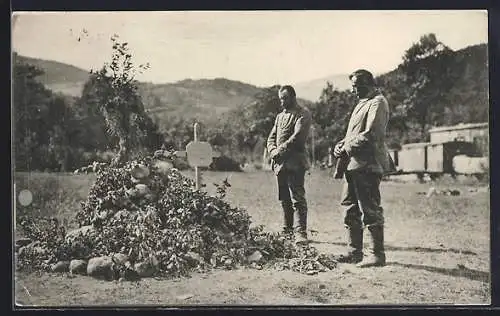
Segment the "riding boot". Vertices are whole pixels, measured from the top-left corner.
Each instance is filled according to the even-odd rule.
[[[357,263],[362,261],[363,257],[363,231],[362,227],[354,226],[347,227],[348,251],[344,254],[342,254],[336,258],[338,262],[343,263]]]
[[[298,203],[294,205],[298,225],[296,228],[296,238],[295,236],[296,243],[302,243],[307,242],[307,206],[302,204],[298,205]]]
[[[362,260],[357,266],[363,268],[363,267],[384,266],[386,263],[386,259],[384,245],[384,229],[383,225],[374,225],[372,226],[368,226],[368,230],[370,231],[371,236],[372,246],[369,255]]]
[[[292,235],[293,233],[294,212],[293,206],[291,201],[282,201],[283,217],[284,222],[283,223],[283,233],[286,235]]]

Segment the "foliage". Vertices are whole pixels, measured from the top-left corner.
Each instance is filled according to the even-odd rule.
[[[240,164],[238,162],[231,158],[223,155],[224,156],[216,157],[214,158],[212,163],[210,164],[209,169],[215,171],[220,171],[237,172],[242,171]]]
[[[488,78],[486,46],[482,45],[472,47],[456,52],[449,49],[432,34],[427,34],[406,51],[401,64],[394,70],[376,78],[379,88],[389,101],[390,117],[387,134],[387,143],[392,148],[398,148],[404,143],[425,141],[428,129],[434,126],[451,125],[461,122],[479,122],[488,120]],[[234,158],[241,163],[248,161],[258,161],[262,156],[262,144],[271,128],[275,116],[279,111],[279,101],[277,97],[278,85],[263,89],[255,98],[255,102],[243,107],[239,107],[220,116],[219,120],[214,123],[207,122],[203,125],[204,135],[208,141],[226,155]],[[343,137],[352,110],[356,102],[354,96],[348,91],[341,91],[328,82],[318,101],[314,103],[305,105],[311,110],[315,135],[315,156],[317,160],[325,160],[330,147]]]
[[[54,83],[37,68],[25,63],[27,61],[42,65],[35,60],[26,60],[14,54],[13,81],[16,170],[73,170],[96,160],[107,161],[98,157],[101,153],[114,151],[122,139],[122,147],[133,156],[139,152],[159,148],[163,143],[168,149],[183,150],[189,141],[193,140],[193,125],[196,120],[200,125],[200,139],[210,142],[215,149],[238,164],[261,161],[266,137],[280,108],[277,94],[278,86],[260,88],[224,79],[204,80],[185,80],[171,84],[138,83],[133,79],[137,71],[143,71],[142,66],[134,67],[126,43],[121,43],[115,38],[111,62],[92,74],[86,83],[81,98],[75,99],[52,93],[39,82]],[[397,148],[404,143],[426,141],[428,129],[435,126],[488,121],[488,62],[486,45],[476,45],[457,51],[450,50],[432,34],[426,34],[406,51],[399,67],[376,78],[377,83],[388,100],[391,112],[387,135],[389,147]],[[356,101],[348,91],[341,91],[327,82],[318,101],[313,103],[299,102],[311,110],[315,135],[315,157],[319,160],[326,160],[328,148],[343,136],[350,112]]]
[[[244,110],[250,124],[250,135],[255,136],[259,136],[264,138],[268,137],[269,132],[273,126],[276,115],[281,111],[280,101],[278,97],[279,86],[273,86],[263,90],[260,94],[256,95],[256,102]]]
[[[327,82],[327,86],[323,90],[318,102],[315,103],[312,109],[312,115],[316,136],[315,157],[320,157],[320,159],[326,157],[328,153],[328,148],[334,146],[336,142],[341,140],[347,128],[349,117],[355,102],[354,98],[348,91],[339,91],[333,87],[331,83]]]
[[[66,97],[54,94],[36,79],[42,75],[43,71],[31,65],[19,63],[14,59],[13,72],[13,91],[14,127],[15,165],[17,170],[42,170],[46,169],[65,170],[78,159],[74,148],[70,148],[70,144],[78,141],[78,135],[75,128],[77,121],[73,109],[69,106]]]
[[[278,93],[279,86],[265,88],[254,96],[254,101],[249,104],[241,106],[220,115],[217,121],[213,122],[209,120],[199,120],[200,126],[200,138],[206,140],[217,150],[224,156],[214,162],[214,165],[220,165],[223,170],[233,169],[234,170],[239,170],[238,165],[249,161],[262,158],[262,151],[255,153],[256,148],[265,140],[274,122],[274,119],[280,108]],[[169,130],[165,132],[167,139],[175,138],[180,139],[179,144],[185,146],[188,140],[192,140],[192,125],[195,120],[183,119],[178,119],[170,118],[170,122],[174,121],[176,124],[168,124]],[[185,124],[184,128],[181,124]]]
[[[100,70],[91,72],[91,76],[83,91],[82,98],[90,107],[100,112],[103,116],[109,135],[118,139],[119,152],[112,163],[118,164],[127,159],[131,148],[139,149],[144,146],[148,149],[158,148],[161,143],[161,137],[152,121],[145,112],[135,78],[137,72],[147,69],[149,65],[141,65],[134,67],[127,42],[121,43],[115,35],[111,40],[113,44],[111,63],[106,63]]]
[[[421,37],[418,43],[413,44],[404,54],[401,68],[406,77],[405,80],[406,84],[411,87],[402,106],[403,110],[407,112],[407,116],[416,121],[420,126],[420,139],[425,140],[425,127],[428,125],[440,125],[439,119],[443,118],[445,97],[453,85],[453,79],[451,75],[451,64],[453,60],[452,50],[436,39],[435,35],[431,33]]]
[[[28,239],[36,241],[34,246],[32,243],[29,247],[23,247],[18,256],[17,255],[18,262],[17,263],[20,267],[24,267],[31,270],[46,269],[50,268],[50,263],[57,259],[67,260],[67,254],[62,251],[64,243],[65,230],[64,226],[60,225],[56,219],[43,217],[37,218],[30,216],[22,216],[19,221],[19,225]]]
[[[419,93],[430,93],[427,95],[436,97],[428,105],[422,104],[420,109],[411,109],[415,104],[410,103],[408,97],[416,93],[404,70],[402,65],[393,71],[378,77],[377,80],[388,100],[391,108],[391,115],[388,130],[388,143],[397,148],[399,145],[412,142],[427,141],[427,130],[435,126],[452,125],[463,123],[487,122],[489,105],[488,98],[488,90],[487,45],[477,45],[455,52],[447,52],[446,55],[440,57],[448,62],[446,72],[440,73],[439,69],[445,66],[441,65],[431,73],[441,78],[435,80]],[[421,118],[427,110],[427,122],[420,122],[417,115],[420,110]],[[417,61],[428,65],[433,65],[431,56],[431,60]],[[443,83],[444,79],[449,81]]]
[[[112,64],[104,67],[99,72],[93,73],[85,86],[83,97],[76,99],[53,93],[44,86],[39,78],[43,75],[43,70],[26,63],[14,53],[13,82],[14,133],[16,170],[21,171],[47,170],[54,171],[68,171],[89,163],[97,157],[98,153],[109,149],[109,144],[125,131],[133,132],[131,140],[136,140],[135,149],[140,150],[142,146],[148,149],[160,147],[162,137],[152,120],[145,115],[133,79],[133,69],[126,45],[116,43]],[[115,110],[114,106],[121,106],[128,113],[129,121],[125,121],[125,116],[119,115],[121,110]],[[107,137],[104,126],[106,122],[111,132],[111,137]],[[108,75],[107,70],[111,71],[113,75]],[[110,97],[113,101],[106,104]],[[125,129],[119,129],[121,123]]]
[[[176,276],[187,275],[191,270],[213,267],[231,268],[238,264],[248,264],[248,256],[258,250],[262,253],[263,258],[260,263],[281,259],[290,259],[303,252],[283,236],[263,231],[262,227],[250,228],[251,218],[244,209],[233,207],[223,199],[230,185],[226,180],[217,186],[217,194],[212,196],[203,191],[195,190],[193,180],[186,177],[174,168],[164,172],[155,168],[154,159],[150,157],[144,157],[138,160],[126,162],[122,167],[105,167],[97,171],[97,180],[91,188],[87,199],[82,203],[81,208],[76,214],[76,219],[80,226],[93,227],[87,232],[70,238],[62,232],[55,236],[54,226],[40,225],[43,221],[21,220],[19,224],[29,236],[31,240],[38,243],[42,250],[38,256],[33,256],[32,252],[20,249],[18,256],[19,268],[47,269],[59,260],[82,259],[86,260],[98,256],[110,256],[116,253],[127,254],[131,263],[142,262],[154,257],[158,262],[160,273],[167,276]],[[134,191],[137,187],[131,176],[131,172],[138,164],[146,166],[151,172],[144,183],[147,187],[147,193],[141,194]],[[318,254],[311,250],[309,254]],[[305,248],[313,249],[310,245]]]
[[[181,117],[172,116],[165,119],[163,123],[160,128],[162,135],[164,135],[164,144],[167,149],[184,149],[189,142],[193,140],[194,134],[194,126],[195,120],[192,120]],[[202,127],[200,128],[202,133],[206,130]],[[203,133],[199,138],[203,138]]]

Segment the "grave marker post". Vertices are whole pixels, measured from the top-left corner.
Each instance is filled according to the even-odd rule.
[[[208,142],[203,142],[198,140],[198,134],[199,124],[195,122],[194,127],[194,140],[186,145],[186,151],[188,163],[195,168],[195,178],[196,190],[199,190],[201,186],[201,180],[200,167],[207,167],[211,164],[213,157],[213,152],[211,147]]]

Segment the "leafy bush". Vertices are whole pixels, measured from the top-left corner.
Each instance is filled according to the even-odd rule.
[[[281,264],[284,267],[303,272],[314,270],[322,271],[318,267],[320,258],[316,250],[308,245],[298,247],[290,240],[279,234],[266,232],[260,227],[250,228],[251,218],[244,209],[232,207],[224,199],[229,183],[217,184],[217,194],[213,195],[194,189],[194,181],[184,176],[175,168],[166,171],[155,168],[155,159],[150,156],[136,160],[127,162],[121,167],[102,166],[96,170],[97,178],[81,208],[76,214],[76,220],[80,227],[91,227],[86,233],[66,235],[64,231],[50,225],[42,224],[48,221],[30,220],[26,218],[19,223],[32,241],[38,241],[45,254],[37,256],[28,251],[20,252],[17,258],[20,268],[33,268],[48,269],[50,265],[62,260],[79,259],[87,260],[93,257],[104,256],[120,253],[127,255],[131,263],[144,262],[154,257],[158,263],[159,273],[166,276],[178,276],[187,275],[194,269],[204,269],[208,267],[220,267],[231,268],[238,264],[248,264],[248,256],[259,250],[263,256],[260,263],[301,258],[299,261]],[[139,164],[149,171],[149,175],[140,183],[130,175]]]
[[[209,168],[210,170],[217,171],[226,171],[241,172],[242,170],[240,165],[238,162],[231,158],[226,156],[221,156],[213,159],[213,161]]]

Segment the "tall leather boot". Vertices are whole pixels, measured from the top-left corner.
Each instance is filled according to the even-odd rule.
[[[295,240],[296,243],[306,243],[307,241],[307,205],[297,203],[297,204],[294,205],[295,211],[295,213],[297,217],[297,221],[298,225],[296,229],[296,233]]]
[[[373,226],[368,226],[368,231],[369,229],[371,235],[372,245],[369,255],[364,258],[361,262],[357,264],[357,267],[364,268],[364,267],[383,266],[386,264],[386,259],[384,245],[384,229],[383,225],[375,225]]]
[[[294,210],[293,205],[291,201],[282,201],[281,203],[283,211],[283,233],[286,235],[292,235],[293,233],[294,212]]]
[[[347,229],[348,249],[346,253],[341,255],[336,258],[337,261],[341,263],[358,263],[362,261],[363,257],[363,231],[362,227],[353,226],[349,226]]]

